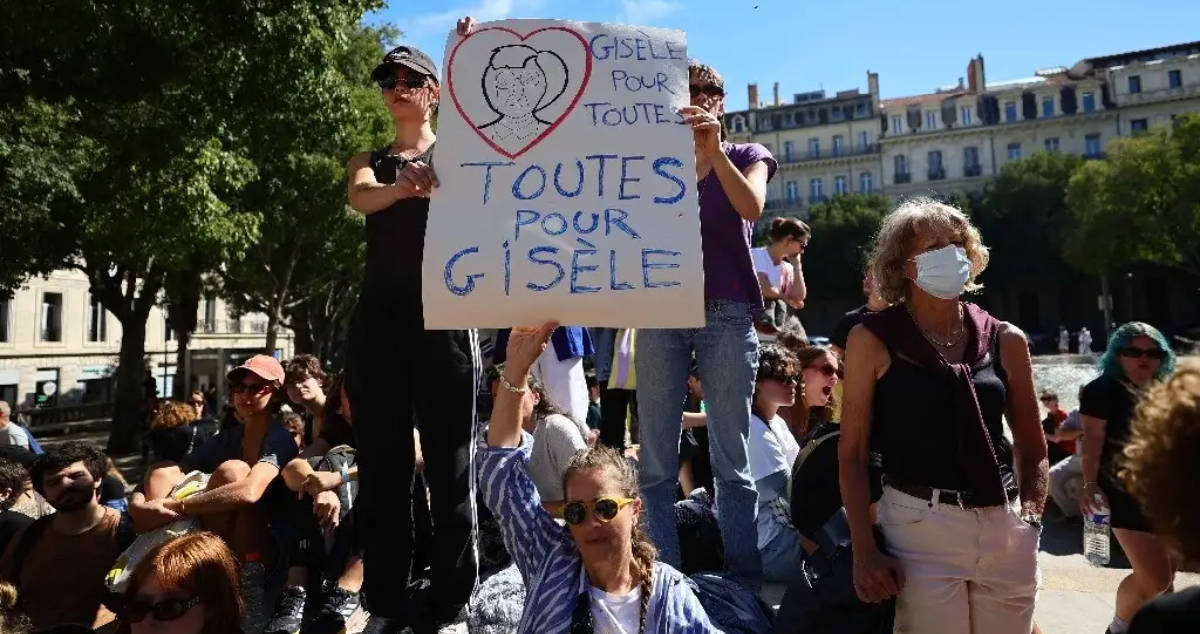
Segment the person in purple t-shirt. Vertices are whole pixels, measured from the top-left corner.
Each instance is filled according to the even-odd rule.
[[[713,68],[693,62],[689,70],[691,105],[681,110],[694,132],[705,285],[706,326],[696,329],[639,329],[636,363],[641,442],[640,488],[646,504],[648,531],[664,562],[679,568],[681,559],[673,512],[678,484],[678,456],[683,408],[690,362],[694,352],[705,391],[711,459],[718,504],[718,520],[725,547],[726,572],[755,588],[761,583],[762,568],[757,543],[755,520],[758,496],[750,475],[746,450],[751,401],[757,367],[758,343],[752,320],[764,307],[750,252],[753,222],[762,215],[767,184],[778,164],[762,144],[735,144],[723,142],[723,80]]]

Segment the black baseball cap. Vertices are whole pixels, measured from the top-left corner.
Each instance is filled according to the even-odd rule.
[[[371,72],[371,79],[377,82],[385,79],[391,76],[391,65],[401,65],[431,77],[436,83],[439,77],[436,65],[429,56],[415,47],[403,46],[398,46],[387,53],[380,64]]]

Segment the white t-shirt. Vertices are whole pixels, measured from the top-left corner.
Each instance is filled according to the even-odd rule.
[[[9,422],[0,432],[0,446],[18,446],[26,449],[30,448],[29,438],[23,429]]]
[[[615,595],[589,585],[590,607],[593,619],[593,631],[597,634],[635,634],[639,633],[641,586],[635,586],[633,590],[623,595]]]
[[[778,414],[770,421],[769,425],[756,415],[751,414],[748,444],[748,458],[752,479],[756,482],[781,471],[789,475],[800,449],[785,421]]]

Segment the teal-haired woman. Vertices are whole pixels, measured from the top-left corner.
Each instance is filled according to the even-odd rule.
[[[1137,501],[1126,490],[1117,475],[1119,460],[1130,438],[1130,424],[1137,406],[1152,385],[1170,375],[1174,369],[1175,357],[1166,339],[1158,329],[1141,322],[1130,322],[1120,327],[1112,334],[1106,351],[1099,360],[1101,375],[1083,388],[1080,401],[1080,412],[1084,430],[1082,465],[1085,485],[1080,504],[1085,515],[1101,505],[1111,508],[1111,527],[1134,569],[1118,586],[1115,617],[1108,631],[1112,634],[1125,632],[1134,614],[1141,605],[1172,587],[1175,565],[1163,541],[1153,533]]]

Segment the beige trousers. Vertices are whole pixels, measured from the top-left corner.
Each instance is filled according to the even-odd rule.
[[[897,600],[895,632],[918,634],[1029,634],[1032,628],[1035,601],[1040,580],[1037,559],[1040,530],[1021,520],[1018,501],[1006,506],[966,509],[920,499],[886,487],[878,509],[877,520],[884,534],[887,552],[900,561],[906,582]]]

